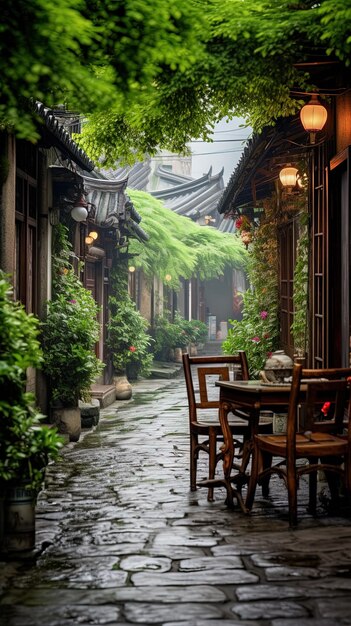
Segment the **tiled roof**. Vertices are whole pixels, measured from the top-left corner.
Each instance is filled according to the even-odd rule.
[[[161,190],[150,192],[151,195],[163,201],[166,207],[178,214],[197,220],[213,212],[224,188],[223,175],[223,168],[217,175],[212,175],[212,168],[209,169],[208,173],[198,179],[194,179],[184,176],[177,175],[162,168],[158,168],[156,173],[160,172],[163,177],[167,174],[169,181],[172,180],[174,186]]]
[[[143,241],[147,241],[150,236],[140,227],[141,217],[125,192],[128,182],[128,178],[117,180],[104,178],[100,172],[94,171],[89,177],[82,174],[84,188],[87,193],[86,200],[96,208],[94,220],[97,225],[103,228],[117,228],[127,230],[129,235]]]
[[[255,206],[256,201],[268,197],[272,192],[281,167],[287,162],[296,160],[306,153],[306,134],[297,116],[278,120],[275,126],[265,128],[260,135],[256,135],[248,141],[240,160],[229,181],[217,205],[217,211],[222,214],[228,214],[235,209]]]
[[[70,135],[61,122],[60,119],[55,116],[52,110],[39,101],[34,101],[33,106],[34,112],[43,120],[45,129],[50,133],[51,141],[52,145],[56,145],[57,147],[63,155],[72,160],[81,168],[86,171],[92,171],[94,167],[94,163],[88,157],[85,153],[73,140]]]
[[[113,170],[111,169],[107,170],[103,169],[101,171],[106,178],[113,179],[121,179],[128,178],[128,187],[136,190],[145,191],[147,187],[151,170],[150,161],[146,160],[145,162],[138,162],[132,166],[119,167]]]

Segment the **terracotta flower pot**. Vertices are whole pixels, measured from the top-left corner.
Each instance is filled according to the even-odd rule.
[[[114,377],[115,388],[116,390],[116,400],[126,400],[132,398],[132,385],[130,384],[126,375],[122,375]]]

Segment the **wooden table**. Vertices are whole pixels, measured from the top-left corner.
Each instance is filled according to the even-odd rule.
[[[268,385],[259,381],[250,380],[248,381],[218,381],[214,384],[220,388],[220,404],[219,417],[224,439],[223,449],[223,468],[224,478],[217,481],[215,486],[221,485],[225,486],[227,493],[226,503],[231,507],[233,506],[233,497],[237,499],[242,509],[246,512],[246,508],[241,495],[241,487],[248,480],[246,469],[252,449],[253,436],[257,433],[260,414],[261,410],[272,410],[287,411],[291,385]],[[228,414],[235,409],[240,409],[246,413],[249,425],[250,434],[243,451],[241,470],[233,477],[232,472],[234,457],[234,451],[233,434],[228,422]],[[233,488],[232,483],[236,483],[237,487]]]

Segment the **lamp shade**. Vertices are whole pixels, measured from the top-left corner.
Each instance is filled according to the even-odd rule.
[[[83,222],[81,221],[87,220],[86,219],[88,215],[88,209],[83,206],[77,203],[77,205],[73,207],[71,211],[71,215],[74,220],[78,222]]]
[[[301,108],[300,115],[301,122],[305,130],[310,133],[311,137],[311,143],[314,143],[315,137],[315,133],[322,130],[327,120],[327,111],[325,107],[319,102],[317,95],[313,94],[309,102]]]
[[[78,222],[84,221],[87,218],[88,214],[88,205],[83,195],[82,195],[76,202],[74,206],[71,211],[71,215],[74,220]]]
[[[286,167],[285,167],[280,171],[279,176],[281,182],[284,187],[293,187],[296,185],[297,181],[297,176],[298,172],[297,168],[289,166],[288,166]]]

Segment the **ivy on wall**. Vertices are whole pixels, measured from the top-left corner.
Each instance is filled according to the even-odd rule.
[[[308,262],[309,258],[310,241],[309,236],[309,220],[307,212],[300,213],[299,221],[300,233],[299,239],[297,244],[296,261],[294,273],[293,295],[294,305],[294,319],[291,328],[293,336],[295,353],[297,357],[302,358],[308,350],[308,270],[309,266]]]
[[[250,376],[255,378],[263,367],[267,357],[279,346],[279,333],[280,327],[278,309],[278,258],[276,196],[264,201],[264,212],[259,225],[253,234],[248,270],[250,289],[243,294],[242,320],[228,320],[233,327],[229,329],[227,338],[221,346],[225,354],[233,354],[240,350],[245,350],[248,360]]]

